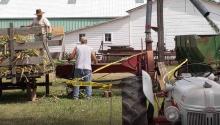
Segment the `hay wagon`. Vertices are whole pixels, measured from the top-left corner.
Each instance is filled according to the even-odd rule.
[[[14,28],[11,22],[10,28],[0,29],[0,41],[1,45],[0,50],[0,96],[3,90],[7,90],[18,89],[27,90],[27,95],[29,100],[33,100],[36,95],[36,90],[37,86],[45,86],[45,91],[46,95],[49,95],[49,87],[51,84],[49,80],[49,73],[53,71],[53,66],[52,59],[49,53],[49,50],[47,44],[47,35],[42,33],[42,27],[26,27]],[[36,78],[40,78],[45,76],[45,80],[42,82],[38,82]]]

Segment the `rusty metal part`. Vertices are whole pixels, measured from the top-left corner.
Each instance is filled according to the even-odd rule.
[[[143,68],[147,69],[148,68],[150,72],[149,72],[153,77],[154,71],[154,64],[152,60],[156,59],[157,60],[156,52],[155,52],[150,51],[145,54],[139,55],[140,56],[135,56],[132,58],[125,60],[120,63],[114,64],[105,68],[105,69],[99,71],[98,73],[125,73],[127,72],[132,73],[137,75],[139,73],[140,75],[140,73]],[[67,78],[65,79],[73,78],[74,66],[73,64],[61,64],[56,67],[56,76],[60,78]],[[173,62],[173,60],[169,60],[169,58],[175,59],[175,52],[173,51],[168,51],[170,52],[165,52],[167,63],[169,63]],[[99,63],[97,64],[92,66],[93,71],[94,71],[104,66],[110,64],[108,63]],[[130,56],[130,54],[120,54],[122,55],[116,54],[110,54],[109,57],[110,58],[113,56],[120,58]]]
[[[149,50],[152,51],[152,45],[151,30],[151,23],[152,11],[152,7],[153,1],[152,0],[148,0],[147,2],[146,15],[146,21],[145,30],[146,36],[145,40],[146,44],[146,50],[149,51]]]
[[[104,53],[97,54],[96,53],[97,57],[100,57],[100,63],[109,63],[113,61],[117,60],[123,57],[127,57],[132,55],[134,54],[141,53],[141,50],[126,51],[122,50],[118,51],[110,50],[103,50],[105,51],[101,51]],[[164,56],[166,65],[167,64],[175,64],[177,63],[175,59],[176,58],[176,54],[175,51],[164,51]],[[158,59],[158,54],[155,50],[153,53],[155,61],[159,60]]]
[[[104,66],[109,65],[108,67],[105,68],[101,70],[95,73],[125,73],[127,72],[140,75],[140,73],[143,68],[144,67],[147,69],[149,69],[150,72],[149,73],[153,74],[154,72],[154,64],[152,63],[154,58],[153,57],[153,52],[151,51],[146,52],[148,53],[138,54],[130,58],[124,60],[120,63],[118,63],[110,65],[108,64],[110,63],[104,63],[93,65],[92,66],[93,71],[95,71],[100,68]],[[56,76],[62,78],[73,78],[74,65],[72,64],[66,64],[62,65],[58,65],[56,68]],[[141,61],[144,61],[147,60],[147,62],[144,62],[144,66],[143,65],[143,62]]]

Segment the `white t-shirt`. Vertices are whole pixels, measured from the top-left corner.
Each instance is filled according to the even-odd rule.
[[[76,48],[76,63],[75,68],[81,69],[85,69],[92,70],[91,65],[91,60],[92,48],[85,44],[81,44],[83,45],[77,45]]]
[[[39,20],[36,18],[33,19],[32,26],[42,26],[42,33],[46,33],[46,29],[47,27],[51,27],[51,25],[48,19],[44,17],[43,17]]]

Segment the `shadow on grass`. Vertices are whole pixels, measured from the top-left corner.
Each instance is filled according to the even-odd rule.
[[[100,97],[99,98],[101,97],[102,98],[107,98],[109,97],[105,97],[104,94],[104,90],[93,89],[93,93],[92,98]],[[57,96],[58,98],[63,99],[73,99],[73,93],[69,93],[69,95],[66,91],[65,93],[58,95]],[[119,89],[116,90],[115,88],[113,91],[112,89],[112,96],[121,96],[121,90]],[[82,91],[80,95],[80,99],[82,99],[86,98],[85,91]]]
[[[3,91],[3,93],[1,97],[0,98],[0,104],[6,104],[21,103],[25,103],[30,102],[27,100],[27,96],[26,91],[18,90],[11,90],[7,91]],[[60,87],[56,87],[54,90],[54,86],[52,89],[51,87],[51,95],[47,98],[53,97],[57,97],[61,99],[72,99],[74,98],[70,95],[68,95],[65,89],[66,88]],[[99,97],[103,97],[104,99],[103,94],[104,90],[94,89],[93,90],[93,96],[94,98]],[[45,97],[45,95],[44,88],[39,88],[37,94],[37,98],[42,99],[40,98]],[[121,90],[119,89],[112,89],[112,95],[115,96],[121,96]],[[80,97],[84,98],[83,96]],[[56,92],[57,91],[59,92]]]
[[[110,125],[110,121],[101,121],[97,120],[97,121],[92,119],[76,120],[65,118],[41,118],[37,119],[30,117],[26,117],[28,118],[0,118],[1,124],[2,125]],[[121,125],[121,121],[113,121],[114,125]]]
[[[27,97],[26,91],[22,91],[22,90],[20,91],[9,91],[3,92],[3,93],[0,98],[0,104],[4,104],[19,103],[26,103],[28,102]],[[40,92],[38,93],[37,94],[38,97],[43,97],[44,95],[45,94]]]
[[[66,94],[61,94],[63,95],[57,95],[58,98],[63,99],[73,99],[73,96],[69,94],[70,95]],[[98,97],[102,97],[102,95],[101,94],[97,94],[97,93],[93,95],[92,98]],[[78,97],[81,99],[85,99],[86,98],[85,95],[83,96]],[[103,98],[104,98],[104,97],[103,96]]]

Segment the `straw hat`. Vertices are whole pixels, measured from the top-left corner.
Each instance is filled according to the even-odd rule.
[[[43,15],[45,12],[44,13],[41,9],[37,9],[36,12],[35,16],[36,15]]]

